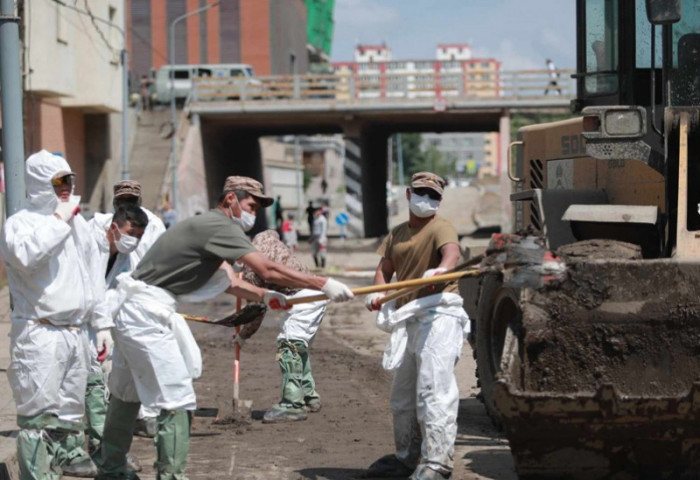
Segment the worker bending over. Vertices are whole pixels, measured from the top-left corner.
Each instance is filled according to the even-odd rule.
[[[410,476],[411,480],[450,479],[453,466],[454,443],[456,438],[459,394],[453,369],[460,355],[468,318],[462,307],[462,299],[457,293],[457,284],[453,282],[421,289],[415,293],[387,303],[378,315],[377,324],[393,334],[384,359],[384,368],[395,371],[390,402],[393,415],[396,453],[383,457],[372,464],[367,472],[369,477]],[[406,195],[409,202],[409,220],[395,227],[385,239],[377,251],[381,258],[375,274],[374,284],[387,284],[396,272],[398,281],[437,275],[455,267],[461,255],[456,232],[450,223],[436,214],[442,198],[445,181],[431,172],[420,172],[413,175]],[[385,294],[377,293],[366,296],[366,305],[371,310],[379,310],[379,301]]]
[[[190,300],[200,292],[206,292],[210,297],[225,291],[242,298],[264,303],[272,308],[286,308],[286,295],[255,286],[226,274],[230,267],[222,269],[222,262],[242,262],[268,282],[286,286],[322,290],[331,300],[344,301],[353,298],[352,291],[345,285],[332,279],[301,273],[271,261],[255,250],[245,233],[254,227],[257,211],[272,204],[272,199],[263,194],[262,184],[248,177],[233,176],[227,178],[216,208],[208,212],[179,222],[164,233],[147,253],[131,275],[123,274],[118,279],[119,306],[115,316],[113,365],[108,385],[111,393],[103,441],[99,479],[127,479],[126,456],[130,446],[134,424],[140,404],[161,409],[155,439],[157,454],[156,468],[158,480],[183,480],[189,446],[191,412],[197,407],[192,381],[201,374],[201,355],[185,321],[175,310],[177,296],[186,294]]]
[[[277,336],[277,358],[282,374],[281,400],[266,411],[263,417],[263,423],[275,423],[305,420],[308,412],[318,412],[321,408],[321,399],[316,390],[309,355],[309,349],[326,312],[327,300],[294,305],[291,309],[286,311],[280,320],[281,333]],[[268,259],[297,271],[306,272],[306,268],[289,247],[280,240],[276,230],[267,230],[255,236],[252,243]],[[294,298],[320,294],[315,290],[289,288],[267,283],[247,265],[243,270],[243,279],[255,285],[279,291]],[[262,318],[244,326],[240,334],[236,336],[236,340],[240,345],[255,332],[262,321]]]

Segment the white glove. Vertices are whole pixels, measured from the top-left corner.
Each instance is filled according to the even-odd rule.
[[[448,271],[447,270],[446,268],[437,267],[439,268],[430,269],[426,270],[423,275],[422,278],[426,278],[442,274]]]
[[[263,300],[266,305],[273,310],[277,310],[281,309],[286,310],[290,309],[293,306],[287,304],[287,296],[276,291],[268,290],[264,295]]]
[[[370,311],[376,311],[381,309],[381,307],[377,302],[386,295],[380,292],[378,293],[374,293],[368,294],[365,298],[365,304],[366,308]]]
[[[328,278],[327,282],[323,285],[322,290],[330,300],[338,302],[348,301],[353,298],[354,298],[354,294],[348,286],[342,283],[331,278]]]
[[[114,342],[109,328],[99,330],[96,334],[97,344],[98,361],[103,363],[106,359],[111,357]]]
[[[76,215],[80,212],[80,207],[78,204],[69,202],[59,202],[59,203],[55,210],[54,214],[60,219],[66,222],[68,222]]]

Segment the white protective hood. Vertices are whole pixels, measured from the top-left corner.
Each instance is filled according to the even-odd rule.
[[[53,154],[45,150],[41,150],[28,158],[26,162],[25,175],[26,191],[31,210],[46,213],[50,213],[54,212],[59,200],[50,181],[58,172],[72,173],[70,166],[64,158]],[[71,202],[79,203],[81,197],[71,196]]]

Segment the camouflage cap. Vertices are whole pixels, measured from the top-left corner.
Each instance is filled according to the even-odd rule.
[[[141,196],[141,186],[139,182],[132,180],[122,180],[113,186],[114,197],[129,196],[140,198]]]
[[[258,181],[249,177],[241,176],[230,176],[226,178],[223,190],[223,194],[236,190],[241,190],[245,191],[260,201],[263,207],[269,207],[274,202],[273,198],[264,195],[263,189],[263,185]]]
[[[439,176],[430,172],[418,172],[413,175],[411,179],[411,188],[429,188],[435,191],[441,196],[443,195],[444,188],[446,184],[445,180]]]

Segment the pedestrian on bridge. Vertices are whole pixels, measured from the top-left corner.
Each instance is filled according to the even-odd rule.
[[[224,292],[264,304],[273,309],[286,308],[287,295],[272,290],[257,287],[234,276],[230,264],[237,261],[248,266],[267,282],[290,287],[322,290],[332,301],[345,301],[354,297],[352,291],[341,282],[296,271],[271,261],[255,249],[245,233],[253,229],[258,211],[272,204],[272,198],[265,196],[261,183],[249,177],[233,176],[227,178],[216,208],[177,223],[159,238],[132,273],[119,275],[117,291],[120,305],[115,315],[113,367],[108,381],[111,395],[104,432],[99,480],[122,479],[127,475],[126,458],[140,404],[160,409],[155,438],[157,454],[156,468],[158,480],[186,480],[185,471],[190,439],[190,413],[197,408],[193,380],[201,375],[201,353],[185,321],[175,310],[177,298],[206,301]]]
[[[549,73],[550,81],[547,87],[544,92],[544,96],[548,94],[550,90],[554,91],[555,95],[561,95],[561,90],[558,84],[559,74],[552,60],[550,59],[546,59],[546,63]]]
[[[382,457],[371,465],[368,471],[368,477],[383,477],[410,476],[410,480],[433,480],[450,478],[453,467],[454,444],[456,440],[459,393],[453,369],[460,355],[465,331],[468,321],[456,283],[452,282],[423,289],[385,304],[377,316],[378,326],[393,333],[384,360],[384,368],[395,371],[390,402],[393,415],[396,453]],[[406,196],[409,201],[409,220],[392,229],[377,251],[381,258],[375,273],[374,284],[388,284],[395,272],[398,281],[437,275],[455,267],[461,255],[456,232],[451,224],[437,214],[446,183],[441,177],[429,172],[420,172],[413,175]],[[378,310],[381,292],[366,296],[366,306],[371,310]]]

